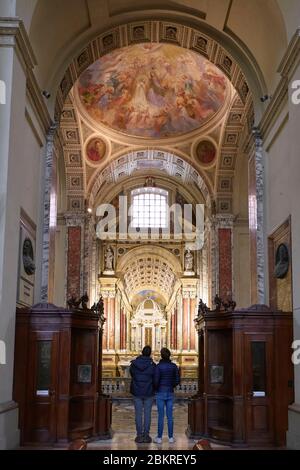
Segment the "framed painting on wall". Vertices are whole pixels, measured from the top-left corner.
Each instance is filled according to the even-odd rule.
[[[213,384],[223,384],[224,382],[224,366],[222,365],[211,365],[210,368],[210,383]]]
[[[92,381],[92,365],[90,364],[79,364],[77,367],[77,382],[80,383],[91,383]]]
[[[21,208],[20,223],[19,261],[18,278],[17,303],[21,306],[32,306],[34,302],[35,273],[36,269],[36,226],[26,213]]]

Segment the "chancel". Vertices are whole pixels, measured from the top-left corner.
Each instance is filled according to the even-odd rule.
[[[300,449],[300,370],[293,347],[300,339],[300,241],[299,128],[300,106],[292,96],[300,77],[300,5],[293,0],[208,0],[190,1],[106,0],[99,2],[80,0],[0,0],[0,449],[68,447],[77,439],[88,449],[136,449],[130,365],[146,345],[151,346],[153,362],[159,362],[162,347],[170,349],[172,361],[179,367],[181,380],[174,393],[175,449],[191,450],[200,439],[210,448],[277,448]],[[154,405],[151,433],[155,432],[157,413]],[[158,449],[153,442],[146,449]]]

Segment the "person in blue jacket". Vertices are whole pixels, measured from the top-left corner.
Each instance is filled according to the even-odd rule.
[[[157,390],[156,398],[158,413],[158,430],[157,437],[153,440],[160,445],[162,443],[162,439],[164,424],[164,409],[166,406],[166,411],[168,427],[168,431],[169,443],[174,443],[175,441],[173,434],[173,413],[174,389],[180,382],[179,370],[175,363],[171,362],[170,358],[171,354],[170,350],[166,348],[161,348],[161,359],[155,370],[155,376],[154,381],[156,390]]]
[[[145,346],[142,351],[142,354],[132,361],[130,367],[130,373],[132,378],[130,390],[134,397],[135,417],[136,430],[137,434],[134,442],[141,443],[151,443],[152,440],[149,434],[150,433],[151,419],[151,413],[154,395],[154,374],[156,366],[151,357],[151,346]]]

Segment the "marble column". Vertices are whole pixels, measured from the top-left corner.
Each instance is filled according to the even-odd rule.
[[[84,237],[85,215],[84,213],[80,214],[75,214],[69,213],[65,215],[67,230],[67,268],[66,291],[66,299],[70,298],[73,295],[80,297],[83,293],[83,271],[84,249]]]
[[[233,271],[233,216],[230,214],[226,215],[221,214],[217,214],[213,219],[211,227],[212,275],[212,300],[218,293],[223,299],[230,291],[234,296]]]
[[[98,300],[98,294],[97,290],[98,280],[98,272],[97,265],[98,267],[97,250],[97,241],[95,229],[95,220],[92,214],[85,214],[84,235],[83,260],[83,264],[82,291],[88,293],[90,300],[91,305]]]
[[[123,321],[123,342],[122,349],[124,350],[128,349],[127,346],[127,337],[129,337],[129,331],[127,329],[127,322],[126,311],[124,307],[123,309],[123,315],[122,313]]]
[[[190,301],[190,323],[189,321],[190,329],[190,350],[194,351],[196,342],[195,341],[195,333],[194,320],[196,316],[195,307],[196,303],[196,299],[195,298],[191,298]]]
[[[54,271],[55,249],[56,214],[57,212],[57,190],[56,186],[57,176],[57,159],[55,145],[55,139],[57,128],[57,124],[53,124],[50,129],[47,136],[46,147],[46,154],[44,170],[44,190],[43,213],[43,226],[42,249],[42,261],[41,284],[41,300],[44,302],[53,302],[54,284]]]
[[[126,350],[129,351],[131,350],[131,336],[132,336],[130,320],[130,315],[128,311],[126,311]]]
[[[121,302],[120,315],[120,349],[123,350],[126,348],[126,338],[125,334],[126,320],[124,314],[124,307]]]
[[[173,349],[174,349],[175,339],[175,331],[174,314],[174,309],[172,309],[170,316],[169,324],[170,332],[170,348]]]
[[[127,338],[128,334],[127,329],[127,320],[125,307],[123,305],[121,313],[122,327],[122,336],[121,349],[124,350],[128,349],[127,344]]]
[[[184,293],[183,296],[183,340],[182,349],[186,351],[187,349],[188,351],[189,335],[189,298],[188,293]]]
[[[120,350],[121,348],[121,327],[122,329],[121,320],[121,303],[119,290],[116,295],[115,302],[115,347],[116,351]]]
[[[109,337],[108,332],[108,318],[109,314],[108,309],[108,299],[103,293],[104,309],[104,315],[106,319],[106,322],[104,323],[103,332],[103,350],[107,350],[109,349],[108,340]]]
[[[212,307],[214,297],[218,293],[219,289],[219,278],[218,274],[219,270],[219,264],[218,253],[219,249],[218,242],[218,225],[217,220],[214,215],[209,223],[209,230],[210,228],[209,237],[210,241],[209,246],[210,271],[211,279],[211,290],[208,301],[210,300],[210,304]]]
[[[256,260],[256,299],[252,299],[252,301],[263,305],[266,301],[265,282],[265,265],[264,234],[264,166],[263,143],[260,131],[258,127],[253,128],[254,144],[254,158],[253,165],[249,164],[249,210],[250,236],[255,237],[255,242],[254,246],[250,243],[253,253],[251,253],[251,258]],[[255,187],[251,188],[250,181]]]
[[[106,323],[106,329],[105,333],[107,334],[107,350],[114,352],[116,348],[116,344],[115,339],[116,328],[120,329],[119,328],[119,324],[116,324],[115,318],[116,306],[117,286],[118,278],[114,277],[99,277],[100,287],[100,292],[105,300],[106,310],[105,309]]]
[[[195,329],[194,325],[195,311],[196,300],[198,289],[198,278],[192,278],[188,279],[186,278],[182,278],[182,282],[183,286],[182,288],[183,308],[183,330],[182,334],[183,338],[182,349],[184,351],[195,351]]]
[[[218,228],[219,250],[219,294],[221,298],[226,298],[228,292],[232,292],[232,232],[231,228]]]
[[[178,350],[178,312],[177,307],[175,307],[174,318],[174,349],[177,350]]]
[[[115,297],[110,297],[109,300],[109,349],[111,350],[115,350],[115,336],[116,332],[115,327],[115,301],[116,301]]]
[[[180,351],[181,352],[183,348],[183,327],[182,323],[183,319],[183,313],[182,296],[182,292],[178,292],[177,299],[177,303],[178,321],[177,332],[178,338],[178,342],[177,347],[179,352]]]

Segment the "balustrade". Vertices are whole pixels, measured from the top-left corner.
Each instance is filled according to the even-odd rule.
[[[114,397],[130,397],[130,388],[131,378],[117,377],[115,378],[102,378],[102,390],[103,394],[110,395]],[[198,390],[198,386],[197,379],[193,378],[186,378],[181,380],[181,383],[175,389],[175,396],[187,398],[196,394]]]

